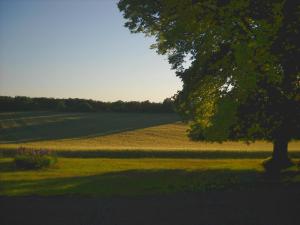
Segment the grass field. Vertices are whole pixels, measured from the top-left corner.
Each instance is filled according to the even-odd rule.
[[[76,194],[92,196],[124,196],[152,194],[162,194],[178,192],[186,192],[203,191],[219,189],[255,188],[272,183],[270,185],[299,184],[300,180],[300,175],[296,166],[285,173],[280,180],[273,182],[265,178],[259,159],[209,160],[199,159],[152,159],[148,158],[138,159],[116,159],[100,158],[88,159],[60,158],[58,163],[55,167],[38,171],[19,171],[15,170],[11,158],[2,158],[0,161],[0,195],[14,196],[15,195],[72,195]]]
[[[0,149],[4,153],[0,159],[0,195],[78,195],[106,196],[125,195],[137,195],[180,192],[201,191],[217,189],[246,188],[255,188],[270,184],[287,185],[300,183],[300,174],[297,166],[285,171],[279,179],[272,181],[266,178],[260,162],[271,154],[272,145],[265,142],[259,142],[249,145],[239,142],[214,143],[192,142],[186,136],[187,125],[179,122],[177,116],[173,114],[81,113],[18,112],[20,113],[0,113]],[[7,152],[11,152],[20,146],[36,148],[45,148],[56,150],[59,156],[58,164],[51,168],[35,171],[16,170],[12,159]],[[300,142],[293,142],[289,146],[292,157],[300,158]]]
[[[179,150],[190,151],[201,150],[206,151],[211,150],[234,151],[270,151],[272,148],[272,144],[265,142],[258,142],[248,145],[242,142],[210,143],[190,141],[186,135],[187,125],[180,122],[178,116],[174,114],[108,113],[62,113],[40,112],[20,112],[16,113],[0,113],[0,149],[15,149],[21,146],[37,148],[46,148],[56,150],[78,151],[111,150],[155,150],[166,151]],[[300,142],[291,142],[289,145],[289,151],[300,151]]]

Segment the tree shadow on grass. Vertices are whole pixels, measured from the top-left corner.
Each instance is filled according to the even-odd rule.
[[[181,150],[112,150],[86,151],[88,150],[80,151],[62,151],[56,151],[57,155],[62,157],[81,158],[95,158],[99,157],[106,158],[180,158],[185,159],[189,158],[202,159],[263,159],[269,157],[272,153],[269,151],[251,151],[223,150],[208,151],[202,150],[189,151]],[[300,158],[300,151],[294,151],[289,154],[291,158]],[[13,153],[10,151],[4,151],[7,153]]]
[[[197,171],[189,172],[182,170],[126,170],[128,171],[114,172],[97,175],[66,178],[61,178],[34,180],[4,181],[2,184],[5,190],[23,195],[48,194],[58,195],[61,194],[73,195],[74,194],[107,196],[112,195],[133,195],[161,192],[171,192],[176,190],[203,189],[224,181],[228,184],[233,181],[232,175],[237,173],[232,171]],[[256,175],[254,171],[239,171],[237,174],[242,177],[252,177]]]
[[[236,189],[243,188],[250,189],[272,185],[276,185],[289,184],[289,180],[300,176],[299,171],[291,173],[283,180],[271,181],[265,178],[264,173],[254,170],[238,170],[220,169],[198,170],[190,170],[192,171],[173,169],[151,169],[147,170],[129,170],[117,172],[112,172],[87,176],[83,176],[56,178],[40,179],[34,180],[25,178],[17,181],[2,181],[0,195],[66,195],[101,196],[126,196],[152,194],[157,194],[183,192],[199,192],[213,190]]]
[[[58,150],[53,152],[59,157],[74,158],[163,158],[186,159],[244,159],[265,159],[273,154],[269,151],[255,151],[219,150],[212,151],[212,150],[207,151],[203,150],[165,150],[160,150],[76,150],[72,151],[64,150]],[[0,153],[7,157],[12,157],[16,154],[17,150],[10,150],[0,149]],[[293,151],[289,153],[291,158],[300,158],[300,151]]]
[[[3,172],[11,172],[16,171],[16,169],[14,163],[13,163],[10,161],[0,161],[0,173]]]
[[[260,173],[252,170],[207,170],[203,171],[167,170],[129,170],[125,171],[80,177],[47,179],[34,181],[25,179],[17,182],[5,182],[2,190],[10,189],[15,195],[24,195],[28,197],[0,197],[0,208],[2,202],[2,208],[4,224],[41,224],[47,224],[82,225],[87,224],[112,225],[116,224],[133,225],[142,224],[146,225],[163,224],[181,225],[186,224],[230,224],[253,225],[275,224],[294,225],[299,224],[299,186],[288,188],[264,182]],[[52,195],[47,197],[41,197],[36,195]]]
[[[173,113],[51,113],[47,112],[43,113],[36,113],[26,114],[26,116],[7,119],[0,119],[0,143],[4,144],[11,143],[24,143],[32,141],[52,140],[68,138],[81,138],[101,136],[116,133],[155,126],[175,122],[179,120],[178,116]]]

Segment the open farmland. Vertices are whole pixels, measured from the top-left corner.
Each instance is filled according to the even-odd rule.
[[[263,141],[248,145],[242,142],[208,143],[190,141],[186,135],[187,125],[180,122],[176,114],[93,113],[15,112],[17,113],[0,113],[0,151],[5,154],[0,154],[0,207],[5,213],[4,224],[22,224],[25,219],[29,225],[42,218],[47,218],[46,224],[99,224],[122,224],[124,219],[133,224],[158,224],[157,221],[167,221],[171,224],[185,224],[187,217],[192,221],[198,220],[199,212],[203,212],[202,219],[203,225],[217,217],[215,224],[220,224],[225,218],[238,224],[252,224],[253,218],[260,218],[263,223],[283,219],[285,224],[298,224],[298,201],[300,180],[299,167],[296,165],[282,172],[281,176],[274,180],[267,177],[261,164],[262,160],[271,154],[272,145]],[[19,170],[14,165],[14,150],[21,146],[56,150],[59,162],[52,167],[39,170]],[[293,204],[292,210],[286,206],[277,218],[272,214],[265,216],[265,208],[277,210],[279,201],[284,205]],[[299,158],[300,142],[291,142],[289,148],[293,158]],[[185,215],[182,223],[182,216],[163,220],[164,216],[171,214],[180,210],[176,215]],[[162,212],[159,217],[151,215],[152,207]],[[48,217],[50,209],[59,217]],[[37,215],[33,217],[31,215],[33,208]],[[144,223],[146,217],[154,219]],[[257,210],[249,210],[249,204]],[[211,217],[208,211],[218,215]],[[235,217],[238,210],[241,218]],[[29,200],[32,208],[27,207]],[[245,214],[249,220],[245,223]],[[141,216],[136,218],[136,211]]]
[[[190,141],[186,135],[187,125],[179,121],[179,117],[175,114],[141,113],[62,113],[40,112],[17,112],[13,113],[0,113],[0,149],[15,149],[21,146],[36,148],[45,148],[55,150],[77,151],[114,150],[133,150],[174,151],[178,150],[191,151],[213,151],[217,150],[226,151],[271,151],[273,144],[261,141],[248,145],[242,142],[230,142],[218,143],[196,142]],[[291,142],[289,145],[289,151],[296,151],[300,150],[300,142]]]
[[[16,112],[14,113],[1,113],[0,118],[1,131],[0,136],[0,149],[4,152],[11,152],[21,146],[36,148],[45,148],[57,151],[58,155],[66,158],[60,158],[57,166],[40,172],[34,171],[15,171],[12,158],[3,158],[0,163],[2,186],[1,194],[7,195],[58,194],[91,194],[95,195],[138,194],[192,190],[203,190],[213,187],[223,187],[246,183],[250,181],[255,184],[259,181],[262,171],[261,161],[270,155],[272,146],[269,142],[258,142],[248,145],[242,142],[211,143],[197,142],[190,141],[185,133],[189,126],[181,122],[176,114],[138,113],[62,113],[40,112]],[[293,157],[299,158],[300,142],[291,142],[289,148]],[[298,174],[293,180],[298,182]],[[139,185],[135,184],[139,179]]]
[[[197,142],[190,141],[186,135],[187,125],[179,121],[178,115],[173,114],[141,113],[62,113],[40,112],[17,112],[13,113],[0,113],[0,149],[4,154],[0,161],[0,179],[2,183],[0,190],[0,195],[43,195],[78,194],[104,196],[111,195],[135,195],[206,190],[239,186],[245,187],[249,185],[259,186],[265,183],[261,161],[271,154],[272,144],[265,142],[258,142],[248,145],[242,142],[211,143]],[[14,166],[13,158],[14,150],[21,146],[36,148],[45,148],[56,151],[59,157],[59,163],[51,168],[38,171],[27,171],[17,170]],[[297,166],[294,166],[281,182],[286,183],[298,183],[300,179]],[[289,147],[293,158],[299,158],[300,142],[292,142]]]

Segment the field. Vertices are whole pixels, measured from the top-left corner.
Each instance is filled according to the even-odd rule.
[[[3,155],[0,159],[0,195],[9,196],[18,195],[85,195],[98,196],[137,195],[203,191],[209,190],[248,187],[246,188],[265,186],[270,181],[265,179],[261,161],[270,155],[272,146],[269,142],[258,142],[248,145],[242,142],[211,143],[197,142],[190,141],[186,135],[187,125],[180,122],[178,117],[173,114],[94,113],[61,113],[39,112],[0,113],[0,149]],[[51,168],[38,171],[24,171],[15,169],[11,155],[20,146],[35,148],[45,148],[56,151],[59,157],[59,163]],[[285,172],[276,184],[281,185],[299,184],[300,180],[297,165]],[[300,142],[292,142],[289,146],[289,150],[294,158],[299,158]]]
[[[80,151],[115,150],[134,150],[143,151],[147,150],[160,151],[239,151],[245,152],[250,151],[260,151],[270,152],[273,144],[261,141],[248,145],[243,142],[234,142],[216,143],[194,142],[189,140],[186,133],[189,126],[180,122],[178,116],[174,114],[124,113],[62,113],[40,112],[16,112],[14,113],[0,113],[0,149],[15,149],[21,146],[36,148],[47,148],[53,150]],[[289,151],[300,151],[300,142],[291,142],[289,145]]]
[[[16,113],[0,113],[0,209],[2,213],[0,223],[6,225],[16,224],[45,225],[104,224],[108,225],[123,224],[137,225],[194,224],[233,224],[253,225],[276,224],[299,224],[300,176],[299,166],[296,165],[282,172],[280,176],[269,176],[264,172],[261,162],[271,154],[272,144],[265,142],[258,142],[248,145],[242,142],[210,143],[190,141],[186,136],[187,124],[181,123],[175,114],[92,113],[14,112]],[[16,169],[13,158],[16,149],[21,146],[39,149],[44,148],[55,151],[58,156],[58,163],[48,169],[34,170],[24,170]],[[289,147],[290,154],[296,162],[300,156],[300,142],[290,142]]]

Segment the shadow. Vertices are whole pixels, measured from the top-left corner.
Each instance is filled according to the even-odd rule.
[[[113,151],[107,150],[103,150],[99,151],[56,151],[57,155],[62,157],[81,158],[95,158],[99,157],[108,158],[183,158],[181,159],[187,158],[210,159],[263,159],[271,155],[271,151],[235,151],[237,150],[230,151],[226,150],[226,151],[219,150],[215,151],[207,151],[203,150],[195,151],[173,150],[175,151],[167,150],[121,150],[117,150]],[[295,151],[290,153],[291,158],[300,158],[300,151]]]
[[[220,169],[198,170],[164,169],[149,169],[147,170],[129,170],[84,176],[41,179],[35,180],[30,177],[15,181],[2,181],[0,187],[0,205],[3,224],[21,224],[25,221],[29,224],[39,224],[42,220],[44,225],[57,224],[80,224],[104,224],[108,225],[119,224],[143,224],[147,225],[158,224],[161,220],[169,224],[187,224],[188,219],[192,224],[214,224],[235,224],[252,225],[254,220],[256,224],[299,224],[299,213],[300,179],[296,184],[284,179],[271,182],[265,178],[263,173],[255,170],[240,170]],[[300,176],[300,172],[288,173],[288,179]],[[5,197],[8,195],[15,195],[18,197]]]
[[[270,156],[273,153],[269,151],[243,151],[231,150],[233,151],[225,150],[208,151],[202,150],[193,150],[188,151],[180,150],[90,150],[74,150],[70,151],[66,150],[59,150],[53,151],[55,155],[60,157],[73,158],[177,158],[186,159],[190,158],[199,159],[264,159]],[[17,150],[9,149],[10,150],[0,149],[0,154],[6,157],[13,157],[17,152]],[[300,151],[293,151],[288,154],[292,158],[300,158]]]
[[[14,113],[11,115],[0,116],[0,143],[4,144],[13,143],[24,143],[32,141],[37,141],[70,138],[77,138],[101,136],[105,135],[154,126],[175,122],[179,120],[178,115],[171,113],[58,113],[42,112],[32,113],[25,112],[23,113]]]
[[[2,189],[23,195],[34,195],[45,194],[58,195],[62,194],[71,195],[77,194],[94,196],[95,195],[105,196],[118,195],[133,195],[157,193],[164,193],[194,191],[202,191],[237,187],[241,185],[257,185],[261,177],[261,173],[253,170],[198,170],[190,171],[175,169],[151,169],[147,170],[129,170],[118,172],[112,172],[96,175],[88,176],[68,177],[61,178],[32,180],[2,181]],[[8,167],[2,164],[2,166]]]
[[[34,111],[36,112],[30,111],[21,111],[17,112],[17,111],[15,112],[0,112],[0,121],[7,120],[15,119],[19,119],[31,117],[43,116],[50,115],[61,114],[60,112],[44,111]]]
[[[10,162],[0,161],[0,172],[11,172],[16,171],[16,170],[15,166],[13,162]]]
[[[2,181],[1,188],[2,195],[6,193],[14,193],[18,195],[67,195],[108,196],[124,196],[152,194],[157,194],[183,192],[199,192],[217,190],[245,189],[279,187],[286,187],[289,185],[295,185],[300,188],[300,179],[296,182],[291,183],[288,181],[295,177],[300,177],[300,171],[295,171],[285,174],[279,179],[270,181],[262,171],[250,170],[211,169],[206,170],[194,170],[168,169],[151,169],[143,170],[130,170],[106,173],[94,175],[56,178],[40,179],[36,180],[28,179],[13,181]],[[7,169],[7,165],[0,164]]]

